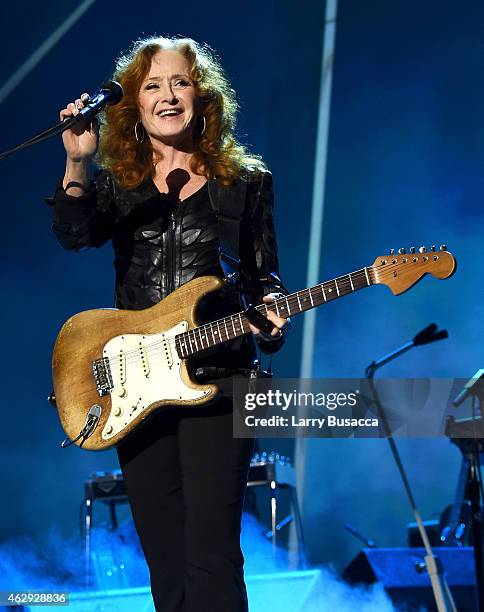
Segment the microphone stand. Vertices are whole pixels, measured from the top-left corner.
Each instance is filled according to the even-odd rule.
[[[59,134],[66,130],[71,128],[74,123],[70,117],[41,132],[24,142],[16,146],[15,147],[0,154],[0,161],[9,157],[18,151],[25,149],[33,145],[41,142]]]
[[[425,566],[429,576],[438,612],[458,612],[447,583],[444,576],[443,567],[440,559],[433,554],[429,539],[416,504],[410,485],[381,403],[374,381],[375,374],[378,369],[414,347],[447,338],[448,334],[445,330],[437,331],[437,325],[431,324],[414,337],[412,341],[408,342],[379,360],[372,362],[367,368],[365,373],[368,380],[380,420],[382,424],[397,466],[413,512],[426,553],[425,560]]]
[[[92,99],[88,95],[85,100],[85,107],[75,116],[67,117],[53,126],[37,134],[31,138],[15,147],[0,154],[0,161],[9,157],[18,151],[22,150],[56,135],[60,134],[66,130],[71,128],[78,123],[82,121],[91,121],[99,111],[107,105],[117,104],[123,98],[123,90],[120,84],[115,81],[107,81],[101,88],[100,92]]]
[[[484,499],[484,492],[482,492],[482,480],[480,472],[480,464],[483,445],[482,438],[477,438],[477,433],[471,438],[454,438],[448,425],[445,432],[459,448],[463,455],[469,462],[469,466],[467,474],[467,482],[469,499],[471,506],[471,524],[477,592],[478,607],[479,611],[484,610],[484,569],[483,546],[483,535],[482,531],[483,519],[481,508],[481,495]],[[475,404],[477,400],[480,416],[484,418],[484,369],[479,369],[454,400],[453,405],[458,408],[468,397],[472,397],[472,419],[475,419]]]
[[[465,441],[469,443],[462,450],[469,460],[468,482],[469,484],[469,497],[471,505],[472,529],[472,537],[477,590],[478,608],[480,611],[484,610],[484,572],[483,549],[482,520],[482,516],[480,500],[481,499],[480,484],[480,454],[477,442],[475,439]]]

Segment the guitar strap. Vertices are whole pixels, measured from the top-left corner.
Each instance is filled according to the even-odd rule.
[[[215,179],[209,181],[208,188],[211,205],[217,216],[218,221],[219,251],[220,263],[225,277],[238,286],[241,279],[239,275],[240,269],[240,228],[242,216],[244,211],[247,189],[247,183],[239,178],[231,186],[224,186]]]
[[[211,205],[218,218],[219,253],[220,262],[225,278],[233,289],[238,292],[241,304],[245,304],[244,298],[243,277],[240,268],[240,228],[245,206],[247,191],[247,183],[243,180],[237,178],[231,186],[223,186],[214,178],[208,182],[208,188]],[[260,370],[257,360],[253,360],[252,374]],[[250,334],[251,341],[255,356],[257,349],[254,337]]]

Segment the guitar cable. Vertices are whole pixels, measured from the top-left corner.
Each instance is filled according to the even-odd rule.
[[[98,404],[94,404],[90,409],[86,419],[84,427],[81,430],[79,434],[75,439],[71,440],[68,437],[61,442],[61,448],[66,448],[77,442],[80,438],[84,438],[83,439],[79,446],[82,447],[83,443],[91,436],[98,423],[99,422],[102,410],[101,406]]]

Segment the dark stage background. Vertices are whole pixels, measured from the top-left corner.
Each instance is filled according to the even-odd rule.
[[[484,185],[484,125],[482,117],[484,49],[484,5],[479,2],[353,2],[344,0],[339,3],[320,280],[363,267],[392,248],[446,243],[459,260],[457,276],[443,283],[430,278],[397,299],[384,287],[373,288],[319,310],[313,375],[318,376],[361,376],[368,362],[407,340],[432,320],[449,329],[450,340],[415,351],[385,371],[392,376],[471,376],[482,363],[483,330],[482,196]],[[305,285],[313,174],[325,2],[251,1],[243,3],[134,4],[126,1],[96,2],[1,104],[2,127],[1,148],[6,149],[56,121],[60,107],[86,90],[92,92],[111,74],[114,56],[143,34],[185,35],[210,44],[220,55],[241,101],[239,137],[264,157],[274,175],[281,268],[286,285],[293,291]],[[95,454],[58,448],[63,435],[54,409],[44,401],[50,390],[50,354],[59,327],[75,311],[113,305],[112,253],[109,246],[83,254],[63,252],[50,230],[50,209],[43,201],[63,173],[64,155],[60,140],[39,145],[0,164],[3,192],[2,249],[3,415],[0,449],[3,501],[0,525],[0,542],[23,533],[35,538],[56,524],[66,536],[77,530],[83,481],[92,470],[117,468],[115,453]],[[307,445],[303,508],[311,561],[343,564],[360,548],[342,528],[348,519],[383,546],[404,544],[406,522],[412,519],[385,441],[311,441]],[[75,1],[1,5],[0,11],[3,42],[0,82],[5,82],[18,67],[79,4]],[[452,499],[459,462],[458,452],[444,440],[414,440],[400,444],[424,518],[439,512]],[[302,321],[300,316],[285,349],[274,362],[280,376],[299,375]]]

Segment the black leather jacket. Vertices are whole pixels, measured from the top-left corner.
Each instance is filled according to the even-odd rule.
[[[46,200],[55,207],[53,229],[62,247],[71,250],[83,250],[90,247],[99,247],[111,238],[115,255],[116,283],[115,287],[116,307],[126,309],[143,309],[158,302],[179,286],[195,277],[212,274],[223,276],[218,250],[218,224],[214,199],[220,189],[234,189],[229,187],[214,189],[215,180],[210,182],[198,192],[174,207],[159,191],[152,180],[148,180],[135,189],[123,189],[109,173],[101,171],[85,196],[75,197],[67,195],[59,183],[53,198]],[[279,279],[276,241],[272,214],[273,206],[272,178],[270,172],[264,172],[247,179],[245,207],[240,226],[240,245],[241,275],[246,301],[255,304],[261,303],[263,296],[271,292],[287,292]],[[198,316],[202,321],[216,318],[242,309],[240,292],[233,292],[230,296],[213,304],[206,316]],[[283,340],[268,343],[258,339],[259,346],[263,352],[272,353],[282,348]],[[236,343],[233,347],[240,350],[241,345]],[[204,188],[208,193],[202,198]]]

